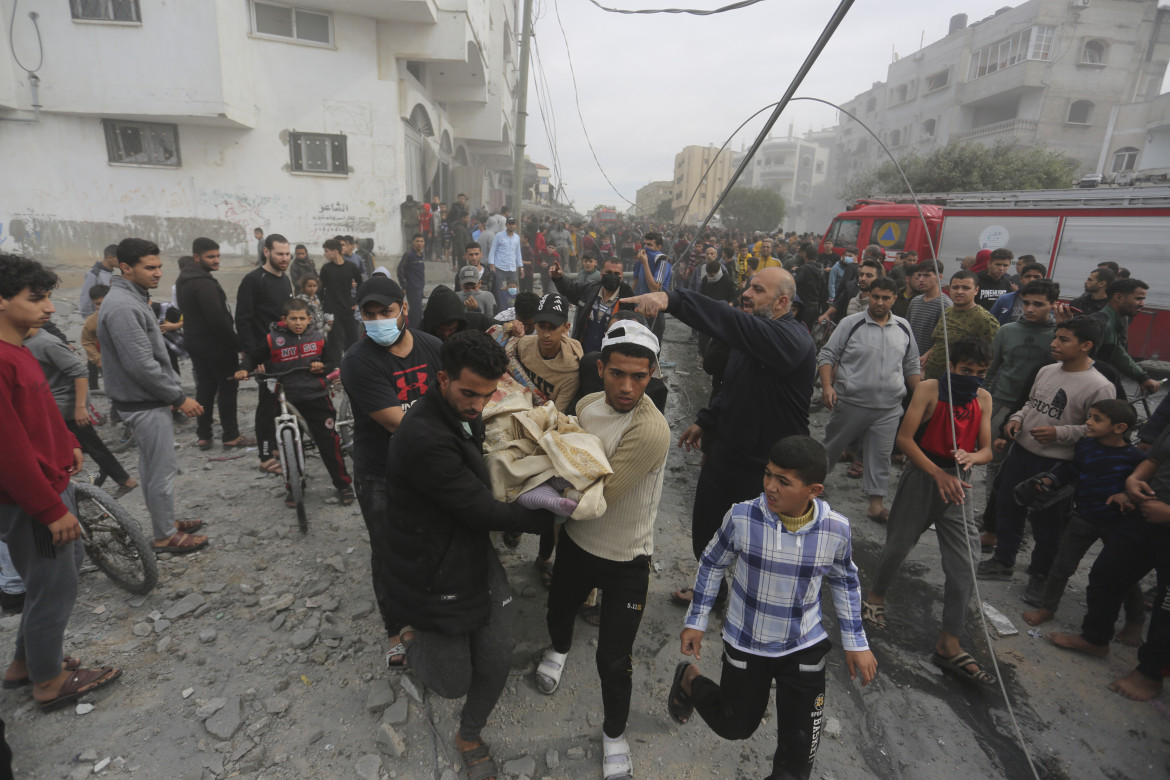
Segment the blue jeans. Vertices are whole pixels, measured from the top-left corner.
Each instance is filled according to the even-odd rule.
[[[6,543],[0,541],[0,590],[7,594],[14,595],[25,593],[27,588],[17,572]]]

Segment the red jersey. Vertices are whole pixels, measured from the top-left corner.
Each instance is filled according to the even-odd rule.
[[[951,418],[952,407],[950,403],[940,400],[937,404],[932,416],[919,436],[917,442],[920,448],[933,460],[953,464],[954,460],[953,451],[960,449],[970,452],[977,451],[982,412],[977,396],[970,401],[954,408],[954,431],[957,441],[952,439]]]

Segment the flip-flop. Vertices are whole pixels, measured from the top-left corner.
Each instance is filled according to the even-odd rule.
[[[31,684],[31,679],[26,675],[25,677],[13,680],[3,680],[0,684],[0,688],[11,690],[20,688]],[[73,657],[64,656],[62,669],[65,671],[75,671],[80,668],[81,663],[79,659]]]
[[[864,474],[864,467],[862,463],[854,461],[850,466],[846,474],[847,477],[851,479],[860,479]]]
[[[258,467],[260,471],[269,474],[282,475],[282,468],[279,460],[275,458],[271,458],[261,462]]]
[[[37,707],[41,712],[49,712],[71,703],[117,680],[122,675],[122,670],[109,667],[94,670],[84,669],[76,669],[62,685],[56,697],[47,701],[36,701]]]
[[[877,604],[862,600],[862,619],[864,624],[868,627],[876,630],[883,631],[887,629],[887,624],[885,618],[885,603]]]
[[[209,542],[208,538],[204,536],[193,536],[183,532],[178,532],[168,538],[166,545],[153,545],[154,553],[188,554],[207,547]]]
[[[675,721],[681,725],[686,723],[693,714],[694,706],[692,697],[684,692],[682,688],[682,681],[686,671],[692,664],[686,661],[681,661],[676,667],[672,684],[669,692],[668,703],[668,712]]]
[[[948,658],[941,656],[936,650],[932,655],[931,661],[945,672],[949,672],[965,682],[982,687],[992,687],[997,683],[996,678],[985,670],[969,653],[962,651]],[[971,671],[965,667],[973,664],[977,670]]]
[[[406,669],[408,667],[406,654],[409,645],[413,640],[414,636],[414,632],[413,628],[409,626],[404,626],[398,634],[399,641],[387,651],[385,658],[387,669],[393,671]]]
[[[482,744],[464,751],[460,751],[460,755],[463,765],[463,777],[467,780],[487,780],[498,777],[499,772],[486,744]]]
[[[257,443],[256,439],[245,436],[241,436],[233,442],[223,442],[222,445],[223,449],[242,449],[251,446],[255,446]]]

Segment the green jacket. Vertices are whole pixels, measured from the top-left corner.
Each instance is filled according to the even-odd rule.
[[[944,314],[948,339],[951,345],[966,337],[974,337],[986,340],[990,346],[999,328],[999,322],[985,309],[977,304],[963,311],[948,307]],[[939,379],[947,371],[946,352],[943,335],[944,327],[941,318],[933,330],[932,350],[923,372],[923,379]]]
[[[984,385],[996,400],[1013,403],[1028,389],[1025,385],[1029,377],[1038,367],[1052,363],[1051,347],[1056,325],[1046,322],[1036,326],[1021,319],[1004,325],[997,331],[992,344],[992,359]]]
[[[1092,353],[1093,357],[1111,365],[1123,375],[1138,382],[1144,381],[1150,377],[1133,359],[1127,351],[1127,339],[1128,323],[1116,311],[1113,307],[1108,305],[1091,316],[1101,322],[1104,327],[1104,334]]]

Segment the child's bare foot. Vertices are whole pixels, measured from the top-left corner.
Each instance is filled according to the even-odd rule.
[[[1161,694],[1163,685],[1161,680],[1152,680],[1143,675],[1139,671],[1135,670],[1128,675],[1111,683],[1108,687],[1126,698],[1136,701],[1147,701]]]
[[[1049,621],[1053,619],[1055,615],[1053,611],[1041,608],[1035,610],[1024,612],[1021,616],[1029,625],[1036,626]]]
[[[1079,635],[1063,633],[1053,633],[1048,635],[1049,640],[1057,646],[1091,655],[1100,658],[1107,656],[1109,652],[1108,646],[1099,646],[1089,642]]]
[[[1142,633],[1143,623],[1139,622],[1127,622],[1115,638],[1119,642],[1127,646],[1134,647],[1139,647],[1142,643]]]

